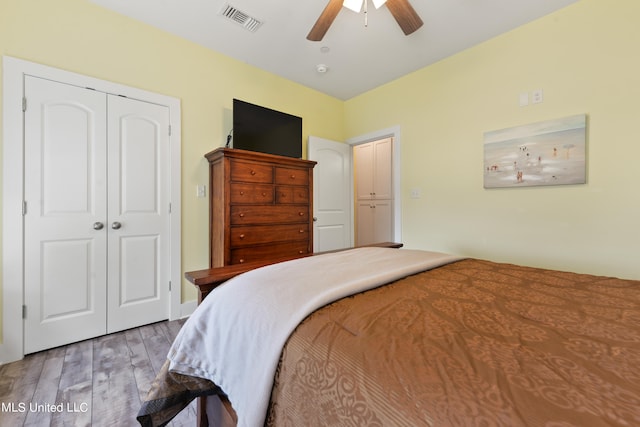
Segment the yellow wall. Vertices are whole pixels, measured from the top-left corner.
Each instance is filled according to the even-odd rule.
[[[338,100],[227,57],[207,50],[200,46],[104,9],[84,0],[0,0],[0,55],[6,55],[179,98],[182,104],[182,261],[184,271],[206,268],[208,264],[208,199],[196,199],[196,185],[208,183],[208,171],[204,153],[224,144],[230,125],[230,111],[234,97],[300,116],[303,120],[303,138],[312,135],[339,140],[344,139],[344,103]],[[195,299],[195,290],[186,281],[183,285],[183,301]]]
[[[401,126],[402,204],[403,241],[407,247],[428,248],[464,255],[538,266],[640,279],[640,54],[640,3],[636,0],[582,0],[569,7],[350,100],[345,103],[347,135],[352,137],[394,125]],[[483,132],[582,113],[588,114],[588,183],[584,185],[483,190]],[[544,88],[544,103],[519,107],[519,93]],[[409,198],[410,188],[422,188],[422,199]]]
[[[207,182],[207,166],[202,154],[224,143],[233,96],[304,117],[304,137],[311,135],[340,140],[399,125],[402,137],[401,158],[403,240],[406,246],[446,251],[459,254],[525,264],[640,279],[640,196],[637,186],[640,181],[640,58],[637,41],[640,37],[640,3],[636,0],[583,0],[563,10],[345,102],[321,94],[81,0],[0,0],[0,53],[180,98],[182,102],[183,269],[190,270],[207,267],[207,199],[195,199],[195,185]],[[588,113],[588,185],[483,190],[483,132],[581,113]],[[544,89],[544,103],[519,108],[518,95],[539,88]],[[195,298],[195,292],[183,282],[183,301]],[[410,199],[409,190],[415,187],[422,189],[422,199]]]

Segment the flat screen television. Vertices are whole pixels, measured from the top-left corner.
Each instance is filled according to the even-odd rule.
[[[302,158],[302,118],[236,99],[233,99],[233,148],[242,149],[297,158]]]

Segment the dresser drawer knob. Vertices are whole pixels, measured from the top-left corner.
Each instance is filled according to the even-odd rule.
[[[244,213],[240,213],[239,216],[239,217],[244,218],[245,214]]]
[[[292,179],[295,179],[296,175],[295,177],[295,174],[293,174],[289,177]]]
[[[239,263],[243,263],[246,261],[243,259],[239,259]]]
[[[305,252],[301,250],[298,251],[299,254],[303,254]]]
[[[304,230],[300,229],[299,232],[300,233],[304,233]]]
[[[263,192],[262,195],[264,197],[266,197],[267,193],[265,192]]]
[[[256,171],[255,170],[251,170],[250,173],[252,175],[256,175]]]
[[[299,216],[304,216],[304,212],[299,212]]]
[[[240,239],[244,239],[245,238],[245,234],[241,234],[239,237]]]
[[[244,191],[240,191],[240,195],[243,196],[244,196],[245,192],[244,194]]]

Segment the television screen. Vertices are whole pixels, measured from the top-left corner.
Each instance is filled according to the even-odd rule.
[[[302,118],[236,99],[233,99],[233,147],[236,148],[298,158],[302,158]]]

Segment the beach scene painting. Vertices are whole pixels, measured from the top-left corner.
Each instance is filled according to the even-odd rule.
[[[573,116],[484,133],[484,188],[492,188],[582,184],[586,183],[586,114]]]

